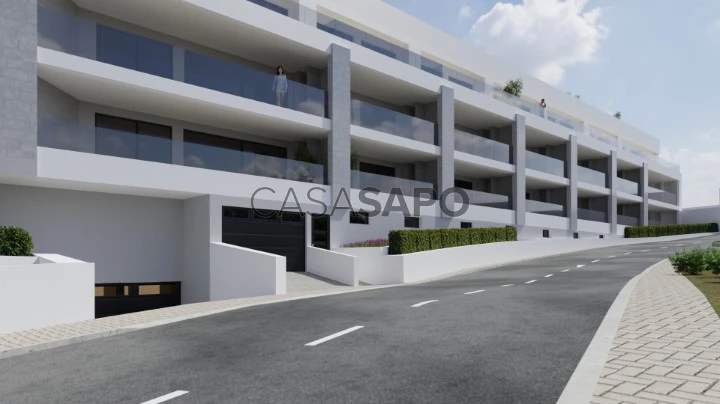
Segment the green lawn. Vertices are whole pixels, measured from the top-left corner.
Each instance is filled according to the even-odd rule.
[[[720,315],[720,276],[714,275],[710,271],[706,271],[699,275],[686,275],[686,278],[690,280],[706,297],[716,312]]]

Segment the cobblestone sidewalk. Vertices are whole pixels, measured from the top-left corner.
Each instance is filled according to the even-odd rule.
[[[674,273],[667,261],[649,272],[637,285],[631,296],[591,402],[599,404],[639,403],[720,403],[720,319],[701,292],[685,278]]]

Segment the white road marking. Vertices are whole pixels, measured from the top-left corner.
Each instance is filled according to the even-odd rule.
[[[669,247],[666,246],[664,246],[660,248],[664,249],[667,249]]]
[[[544,277],[547,278],[554,276],[553,275],[553,274],[549,274]]]
[[[650,250],[642,250],[639,252],[650,252]]]
[[[585,265],[580,264],[575,267],[579,268],[583,268]]]
[[[439,301],[437,300],[428,300],[430,301],[426,301],[410,306],[414,308],[420,307],[427,304]]]
[[[614,255],[607,257],[611,259],[613,258],[616,258],[616,256]]]
[[[596,263],[600,261],[599,259],[592,261],[592,263]]]
[[[629,255],[633,252],[628,252],[623,255]]]
[[[306,346],[315,346],[336,338],[349,333],[353,332],[362,328],[364,328],[364,326],[355,326],[340,332],[331,335],[306,344]]]
[[[700,244],[700,242],[695,242],[692,244]]]
[[[165,402],[184,395],[189,393],[190,392],[186,391],[179,390],[172,393],[167,394],[163,396],[141,403],[142,404],[157,404]]]
[[[531,284],[537,282],[536,280],[532,280],[524,283],[528,284]]]
[[[570,271],[570,269],[566,269],[562,271],[560,272],[566,272]]]
[[[486,291],[484,290],[479,290],[475,291],[464,293],[466,295],[470,295],[480,293]]]
[[[513,284],[507,284],[505,285],[500,286],[502,287],[509,287],[515,285]]]

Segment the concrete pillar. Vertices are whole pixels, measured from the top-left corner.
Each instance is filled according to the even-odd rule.
[[[578,194],[577,190],[578,174],[578,158],[577,135],[571,134],[567,143],[566,158],[566,174],[569,180],[569,185],[567,188],[567,197],[566,202],[567,216],[569,220],[569,237],[573,237],[574,233],[578,231],[577,221],[578,221]]]
[[[351,152],[350,130],[351,126],[351,74],[350,53],[349,49],[333,43],[330,47],[330,54],[328,66],[328,87],[329,117],[331,121],[331,129],[328,142],[328,183],[331,187],[330,228],[330,248],[340,247],[342,236],[346,233],[349,226],[349,207],[347,203],[351,188],[350,156]],[[341,201],[336,205],[336,201]]]
[[[617,150],[611,150],[611,154],[608,158],[607,183],[610,193],[608,197],[608,209],[607,209],[610,226],[611,235],[616,235],[617,231],[617,187],[618,183],[617,176]]]
[[[642,198],[641,211],[640,220],[642,226],[647,226],[649,222],[649,197],[648,166],[648,162],[643,162],[643,165],[641,169],[640,182],[640,194]]]
[[[173,50],[173,80],[181,82],[185,82],[185,52],[183,48],[174,45]]]
[[[438,145],[440,148],[440,156],[437,161],[437,176],[436,187],[438,191],[438,198],[446,190],[454,188],[455,177],[454,168],[454,139],[455,123],[454,100],[454,89],[443,85],[440,88],[437,105],[437,117]],[[447,217],[448,215],[443,211],[442,216]]]
[[[515,214],[515,219],[516,226],[521,227],[525,225],[525,207],[526,179],[525,175],[526,167],[526,135],[525,116],[516,113],[512,128],[512,156],[515,167],[515,171],[512,178],[513,188],[513,193],[512,197]]]

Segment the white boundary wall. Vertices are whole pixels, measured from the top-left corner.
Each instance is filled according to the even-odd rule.
[[[359,259],[354,256],[335,251],[327,250],[309,246],[306,249],[306,272],[313,274],[347,285],[354,286],[358,286],[359,282]]]
[[[54,254],[37,254],[36,257],[0,257],[0,321],[0,333],[50,326],[93,319],[95,315],[95,264],[80,261]]]
[[[286,294],[286,257],[217,242],[211,242],[210,247],[210,300],[214,301],[256,296]]]

